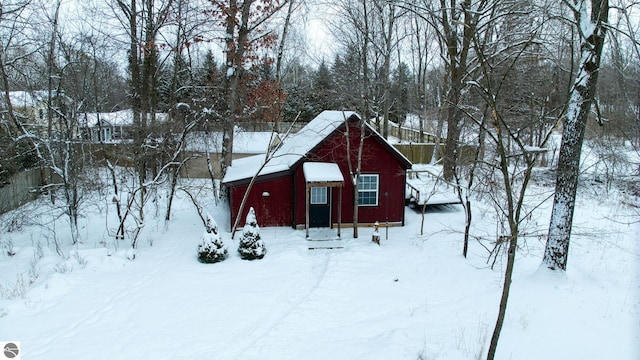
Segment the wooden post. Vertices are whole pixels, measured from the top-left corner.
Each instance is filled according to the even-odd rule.
[[[342,198],[342,186],[340,186],[339,189],[339,196],[338,215],[338,224],[337,233],[338,237],[341,237],[341,216]]]
[[[306,238],[309,238],[309,225],[310,221],[309,217],[310,203],[310,185],[307,181],[305,189],[305,220]]]

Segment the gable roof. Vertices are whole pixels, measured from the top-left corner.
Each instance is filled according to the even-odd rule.
[[[260,176],[287,171],[291,169],[324,140],[348,120],[361,118],[355,111],[338,111],[328,110],[321,113],[298,132],[285,139],[281,145],[273,154],[270,160],[259,173]],[[265,155],[258,155],[234,160],[223,178],[222,183],[230,183],[253,177],[265,160]],[[411,164],[408,159],[392,146],[376,131],[369,124],[364,125],[375,135],[378,140],[402,162],[410,168]]]

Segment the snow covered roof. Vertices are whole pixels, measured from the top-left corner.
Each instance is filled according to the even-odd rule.
[[[46,100],[48,96],[48,92],[43,90],[36,91],[9,91],[9,98],[13,107],[24,108],[33,107]],[[2,96],[0,102],[2,108],[6,107],[6,102],[4,96]],[[68,97],[63,95],[65,100],[68,102],[72,102],[72,99]],[[53,94],[54,98],[56,95],[55,90]]]
[[[270,160],[259,173],[259,175],[265,175],[288,170],[308,153],[349,118],[354,115],[360,117],[357,113],[350,111],[323,111],[298,132],[285,139],[282,145],[275,151]],[[252,177],[263,163],[265,159],[265,155],[257,155],[257,156],[234,160],[231,167],[229,167],[223,180],[223,184]]]
[[[234,135],[233,152],[237,154],[265,154],[272,139],[272,132],[250,132],[237,129]],[[188,135],[186,142],[186,150],[196,152],[206,152],[207,150],[212,153],[217,153],[221,152],[222,146],[222,132],[217,132],[207,133],[199,130]]]
[[[103,113],[83,113],[79,115],[79,119],[86,124],[86,126],[92,127],[98,125],[98,117],[103,123],[105,122],[113,126],[128,126],[133,124],[133,113],[131,109],[121,110],[122,111]]]
[[[42,98],[35,93],[24,91],[10,91],[9,96],[11,103],[14,107],[32,107],[36,105],[40,100]]]
[[[261,166],[265,163],[265,155],[261,154],[233,160],[231,167],[227,168],[227,171],[223,179],[223,183],[231,182],[243,179],[247,179],[253,177]],[[268,162],[260,172],[260,175],[272,174],[288,170],[290,167],[273,159]]]
[[[273,156],[273,160],[285,165],[289,168],[301,159],[348,119],[352,116],[360,116],[356,113],[351,111],[323,111],[298,132],[285,139],[281,147],[277,149]]]
[[[289,170],[335,130],[353,116],[360,117],[355,111],[331,111],[327,110],[321,113],[298,132],[283,140],[282,144],[274,153],[267,164],[260,170],[259,175],[273,174]],[[253,177],[264,163],[266,155],[258,155],[235,160],[228,169],[222,183],[229,183]],[[366,128],[376,135],[386,146],[393,153],[410,167],[411,162],[400,152],[392,146],[374,129],[369,125],[365,123]]]
[[[129,126],[133,125],[133,109],[126,109],[115,112],[87,113],[79,114],[79,120],[87,125],[84,126],[95,127],[98,123],[98,117],[103,123],[105,122],[110,125],[119,127],[122,126]],[[156,113],[156,120],[163,122],[168,118],[168,114],[164,113]]]
[[[339,166],[335,163],[313,162],[307,162],[303,164],[303,170],[304,176],[307,182],[344,182],[344,178],[340,170]]]

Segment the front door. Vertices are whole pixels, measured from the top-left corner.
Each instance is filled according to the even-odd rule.
[[[309,220],[309,227],[313,228],[322,227],[330,227],[331,212],[330,195],[330,188],[326,187],[311,187],[310,191]]]

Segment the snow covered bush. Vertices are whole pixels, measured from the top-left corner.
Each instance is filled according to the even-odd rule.
[[[245,225],[243,229],[242,235],[239,246],[238,251],[243,259],[249,260],[260,259],[264,257],[266,253],[266,247],[260,236],[260,231],[255,214],[255,210],[251,207],[247,216]]]
[[[203,233],[201,241],[198,247],[198,261],[205,263],[214,263],[222,261],[226,259],[228,252],[226,246],[225,246],[219,233],[217,224],[210,214],[206,216],[206,231]]]

